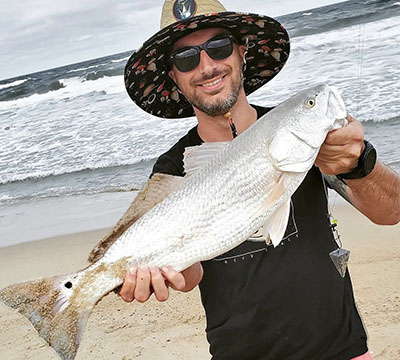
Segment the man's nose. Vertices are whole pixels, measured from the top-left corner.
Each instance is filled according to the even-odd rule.
[[[210,73],[216,66],[216,61],[209,56],[205,50],[201,50],[200,54],[200,58],[199,67],[200,72],[205,73]]]

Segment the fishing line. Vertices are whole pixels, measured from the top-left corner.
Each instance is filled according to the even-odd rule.
[[[357,57],[358,61],[357,65],[357,76],[356,80],[357,84],[356,111],[356,117],[358,117],[359,113],[361,100],[362,84],[362,73],[364,57],[365,32],[365,17],[362,13],[361,6],[363,5],[360,3],[359,13],[363,20],[361,24],[359,25],[358,48],[358,52]]]

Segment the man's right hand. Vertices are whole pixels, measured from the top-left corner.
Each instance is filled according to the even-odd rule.
[[[169,296],[169,286],[176,290],[186,292],[191,290],[198,285],[202,278],[203,274],[203,270],[200,263],[196,263],[181,272],[175,271],[172,267],[154,268],[132,268],[128,271],[123,285],[120,292],[120,296],[124,301],[129,302],[133,301],[135,299],[139,302],[146,302],[150,297],[153,291],[158,301],[166,301]]]

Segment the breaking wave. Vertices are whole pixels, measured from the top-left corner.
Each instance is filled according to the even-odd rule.
[[[0,93],[0,110],[6,110],[15,107],[27,106],[38,103],[42,101],[55,100],[61,100],[67,98],[72,98],[95,92],[107,94],[112,94],[125,91],[122,75],[114,73],[110,76],[106,74],[108,72],[97,72],[95,73],[90,73],[85,77],[77,77],[62,79],[54,81],[49,84],[33,90],[24,88],[18,89],[12,92],[8,92],[2,96]]]
[[[67,169],[54,169],[47,171],[37,173],[14,175],[7,179],[0,180],[0,186],[8,184],[15,183],[27,182],[29,181],[34,182],[51,179],[56,177],[77,176],[75,175],[84,176],[90,174],[91,176],[96,174],[94,173],[116,173],[122,170],[125,170],[129,168],[152,165],[157,158],[149,158],[147,159],[142,159],[136,162],[132,163],[121,163],[116,165],[104,164],[99,164],[98,166],[88,167],[80,167]]]
[[[21,85],[22,84],[31,78],[26,78],[28,79],[17,80],[10,83],[0,84],[0,90],[9,88]]]

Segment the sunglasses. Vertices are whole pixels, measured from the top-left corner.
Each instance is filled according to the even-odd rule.
[[[178,70],[182,72],[187,72],[192,70],[196,68],[199,64],[200,60],[200,56],[201,50],[205,50],[209,57],[215,60],[220,60],[224,59],[228,57],[232,54],[233,50],[233,43],[238,44],[237,40],[231,35],[224,35],[211,39],[200,45],[182,48],[173,53],[170,57],[171,60]]]

